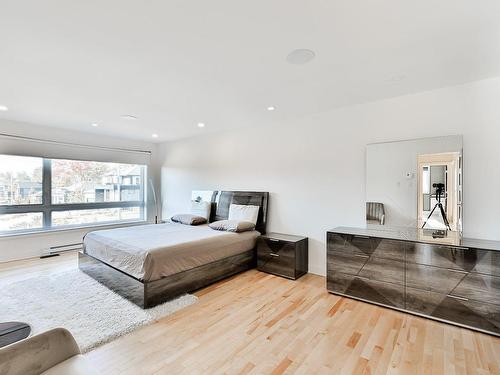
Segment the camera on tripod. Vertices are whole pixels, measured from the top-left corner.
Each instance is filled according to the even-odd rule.
[[[443,195],[445,187],[445,184],[443,183],[433,183],[432,187],[436,189],[436,195]]]
[[[445,184],[443,183],[433,183],[432,186],[435,190],[436,198],[437,202],[434,207],[431,211],[426,220],[422,226],[423,229],[437,208],[439,208],[439,212],[441,215],[444,224],[448,230],[451,230],[451,227],[447,218],[446,213],[441,202],[442,195],[443,196],[445,196]]]

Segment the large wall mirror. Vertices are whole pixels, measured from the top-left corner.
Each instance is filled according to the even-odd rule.
[[[463,145],[462,136],[447,136],[394,142],[367,144],[366,207],[366,221],[368,226],[410,227],[437,230],[445,230],[461,233],[463,229],[462,209],[463,205]]]

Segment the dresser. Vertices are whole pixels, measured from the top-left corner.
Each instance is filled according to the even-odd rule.
[[[460,238],[454,234],[444,238],[434,238],[435,232],[417,229],[394,229],[390,228],[370,229],[339,227],[327,232],[327,288],[329,292],[404,311],[500,336],[500,242]]]

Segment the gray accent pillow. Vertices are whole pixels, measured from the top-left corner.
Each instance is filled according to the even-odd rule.
[[[196,225],[205,224],[208,220],[204,217],[191,214],[179,214],[177,215],[172,216],[171,220],[174,222],[183,224],[188,225]]]
[[[225,231],[232,232],[238,232],[250,231],[255,229],[255,224],[251,222],[246,221],[232,220],[221,220],[209,224],[209,227],[215,230]]]

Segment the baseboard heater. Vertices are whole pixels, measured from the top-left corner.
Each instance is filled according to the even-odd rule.
[[[73,244],[69,244],[54,246],[50,247],[44,251],[42,256],[40,258],[42,259],[50,257],[58,256],[62,253],[68,252],[71,251],[78,251],[83,249],[83,243],[71,243]]]

